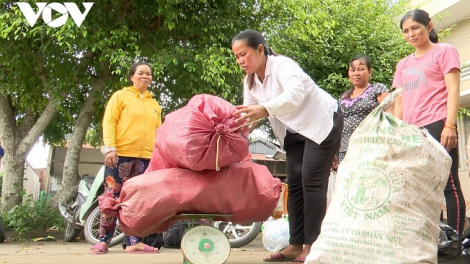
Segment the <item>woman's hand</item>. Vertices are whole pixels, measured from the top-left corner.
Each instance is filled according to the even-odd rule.
[[[237,111],[233,113],[233,116],[241,116],[235,121],[240,122],[241,122],[245,120],[249,122],[252,121],[256,121],[262,118],[269,116],[268,112],[267,111],[263,106],[259,105],[251,105],[247,106],[243,105],[241,106],[236,106]]]
[[[445,126],[441,134],[440,142],[443,147],[448,151],[452,150],[451,149],[456,147],[458,143],[458,139],[456,130],[455,126],[454,128]]]
[[[113,169],[117,167],[118,156],[116,151],[109,151],[105,156],[105,165]]]
[[[460,105],[460,81],[461,73],[459,69],[453,68],[449,73],[444,76],[447,92],[447,116],[445,120],[445,125],[441,134],[440,142],[446,149],[448,151],[457,146],[458,142],[456,126],[455,126],[458,113]]]
[[[339,165],[338,160],[336,155],[335,155],[332,163],[330,169],[330,171],[334,171],[336,172],[338,168]]]

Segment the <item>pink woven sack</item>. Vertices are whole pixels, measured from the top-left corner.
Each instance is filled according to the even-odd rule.
[[[233,163],[241,161],[250,154],[248,144],[248,126],[243,126],[245,122],[235,122],[236,118],[231,115],[237,110],[232,104],[219,97],[204,94],[194,96],[187,105],[165,116],[165,120],[158,130],[153,155],[147,171],[148,172],[159,169],[170,168],[186,168],[197,171],[207,170],[215,170]]]
[[[265,221],[276,207],[281,191],[281,184],[279,179],[273,177],[266,166],[247,161],[230,165],[218,171],[209,171],[198,172],[180,168],[164,169],[146,173],[130,179],[125,182],[118,200],[104,196],[99,197],[99,206],[101,211],[107,214],[117,214],[122,231],[127,235],[143,237],[153,233],[164,232],[174,220],[175,216],[182,213],[209,214],[233,214],[232,218],[214,219],[229,221],[242,224],[250,224],[257,221]]]

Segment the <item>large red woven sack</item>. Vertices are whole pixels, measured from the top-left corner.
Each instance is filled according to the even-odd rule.
[[[158,130],[153,155],[147,171],[148,172],[159,169],[170,168],[186,168],[197,171],[201,171],[206,169],[215,170],[233,163],[241,161],[250,154],[248,144],[248,126],[241,126],[246,123],[240,122],[235,122],[237,118],[231,115],[237,110],[232,104],[219,97],[204,94],[194,96],[187,105],[165,116],[165,120]]]
[[[201,214],[232,214],[232,218],[217,218],[213,220],[221,220],[244,224],[250,224],[257,221],[265,221],[276,207],[281,191],[281,184],[279,179],[273,177],[266,166],[247,161],[229,165],[219,171],[208,170],[201,172],[178,168],[165,169],[148,172],[128,180],[124,183],[119,200],[104,196],[99,196],[99,206],[101,211],[110,215],[118,213],[118,217],[122,231],[127,235],[143,237],[153,233],[164,232],[174,220],[176,215],[184,213]]]

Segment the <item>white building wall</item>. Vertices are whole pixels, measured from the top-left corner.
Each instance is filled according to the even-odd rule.
[[[46,191],[48,193],[53,194],[60,189],[62,180],[63,170],[67,147],[53,146],[49,149],[48,165],[47,165],[45,181]],[[104,164],[104,157],[99,149],[92,149],[82,148],[80,155],[79,163],[78,168],[78,172],[79,176],[86,174],[96,175],[96,174]]]
[[[26,192],[26,197],[27,197],[32,194],[33,201],[35,201],[39,199],[40,187],[40,182],[39,177],[31,167],[28,163],[26,163],[25,170],[23,186]]]
[[[410,6],[422,9],[426,11],[431,15],[429,16],[434,16],[455,5],[459,2],[467,1],[469,0],[444,0],[446,1],[440,0],[411,0],[410,2]]]

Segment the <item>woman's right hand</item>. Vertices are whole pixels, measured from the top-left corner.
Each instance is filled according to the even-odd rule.
[[[117,167],[118,156],[116,151],[109,151],[105,156],[105,165],[113,169]]]

